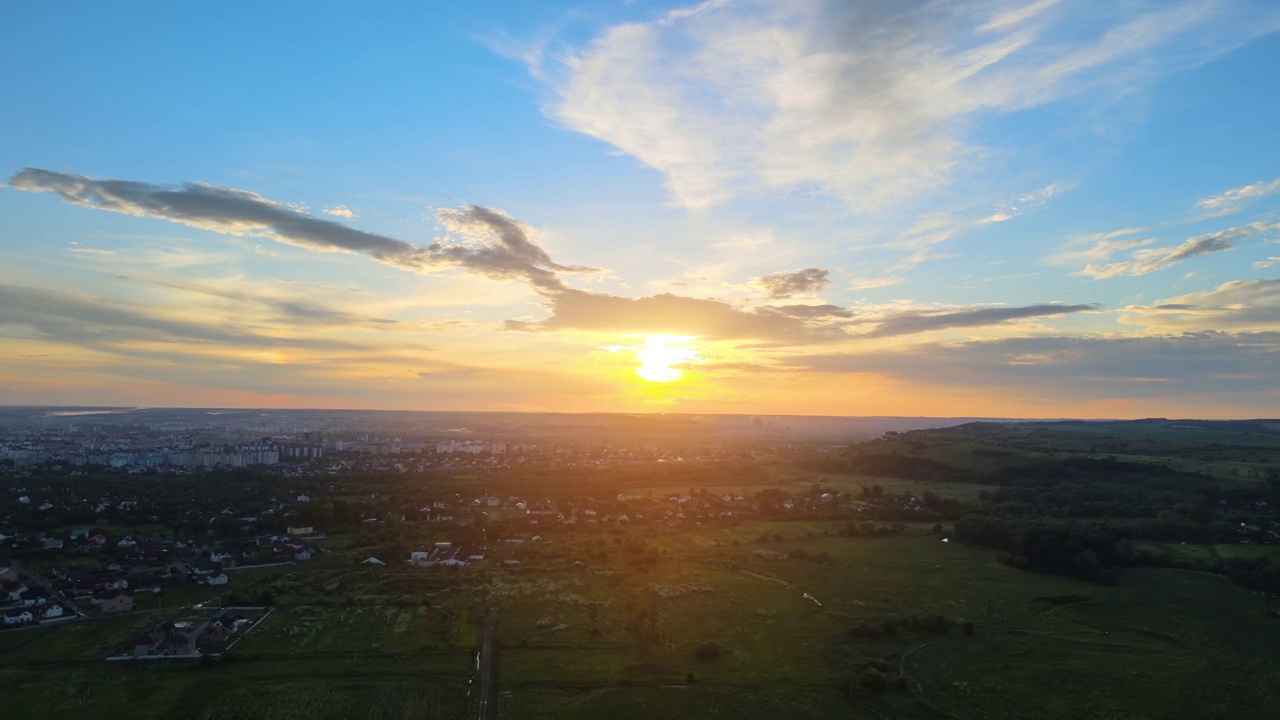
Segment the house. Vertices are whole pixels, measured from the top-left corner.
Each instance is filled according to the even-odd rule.
[[[431,551],[414,551],[410,553],[409,563],[416,565],[426,565],[431,563],[430,557],[432,553]]]
[[[305,503],[310,502],[311,499],[309,495],[305,494],[298,494],[295,500],[299,503]]]
[[[16,625],[29,623],[34,620],[33,614],[28,610],[15,610],[4,613],[4,625]]]
[[[314,526],[291,526],[287,528],[287,534],[292,536],[307,535],[314,534]]]
[[[41,614],[43,619],[52,619],[64,616],[64,611],[61,605],[54,603],[56,604],[51,604],[46,607]]]
[[[305,545],[295,544],[290,546],[294,551],[293,556],[296,561],[305,561],[310,560],[312,556],[312,552],[311,548]]]
[[[137,546],[137,541],[130,536],[125,537],[117,542],[117,547],[124,548],[131,548]]]
[[[52,504],[45,500],[39,507],[38,505],[38,510],[43,511],[48,511],[54,507]]]
[[[8,590],[6,599],[9,601],[17,601],[21,600],[24,594],[28,590],[28,586],[24,583],[20,583]]]
[[[219,571],[209,575],[204,578],[204,583],[208,585],[226,585],[229,581],[229,576],[224,572]]]
[[[29,497],[24,495],[18,498],[18,502],[21,504],[30,504],[31,501]]]
[[[133,611],[134,605],[134,599],[132,594],[123,590],[111,590],[95,594],[91,600],[92,604],[105,614],[114,614]]]
[[[22,595],[18,602],[18,607],[28,607],[43,606],[49,603],[49,595],[47,591],[39,587],[27,589]]]
[[[218,550],[212,550],[209,554],[210,561],[217,563],[225,561],[232,556],[232,553],[228,551]]]
[[[47,550],[58,549],[62,549],[64,545],[64,541],[60,538],[52,537],[45,537],[43,540],[43,549]]]
[[[363,561],[362,564],[374,566],[384,566],[387,564],[375,556],[371,556]]]

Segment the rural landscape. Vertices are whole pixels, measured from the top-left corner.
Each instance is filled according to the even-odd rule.
[[[8,617],[26,608],[64,607],[66,616],[6,625],[0,632],[0,673],[14,714],[30,717],[136,718],[460,718],[731,717],[735,718],[916,717],[1266,718],[1280,713],[1274,648],[1280,643],[1280,429],[1278,421],[975,422],[846,441],[723,432],[722,420],[636,418],[629,443],[613,435],[553,439],[504,437],[503,455],[479,451],[454,470],[438,464],[448,445],[401,453],[388,468],[353,455],[238,469],[134,470],[53,461],[3,468],[0,560]]]

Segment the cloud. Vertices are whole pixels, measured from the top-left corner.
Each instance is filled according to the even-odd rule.
[[[1167,269],[1185,260],[1195,257],[1234,249],[1236,240],[1277,229],[1280,225],[1269,225],[1265,223],[1255,223],[1250,225],[1231,228],[1190,238],[1177,246],[1137,250],[1131,254],[1131,260],[1101,265],[1088,264],[1079,274],[1096,279],[1106,279],[1124,275],[1139,276]]]
[[[1272,256],[1260,261],[1253,263],[1252,268],[1258,270],[1267,269],[1274,266],[1280,262],[1280,257],[1276,257]]]
[[[1200,199],[1196,204],[1202,210],[1207,212],[1209,217],[1218,217],[1233,214],[1240,211],[1247,204],[1255,200],[1280,190],[1280,178],[1269,182],[1259,182],[1226,191],[1220,194]]]
[[[353,210],[342,204],[331,207],[326,207],[322,210],[325,214],[350,220],[360,217]]]
[[[1024,402],[1032,404],[1048,396],[1071,399],[1172,396],[1177,393],[1274,393],[1280,385],[1280,364],[1274,361],[1280,351],[1280,333],[1242,333],[1202,332],[1141,337],[1024,337],[945,344],[933,343],[891,350],[801,356],[784,360],[786,364],[809,372],[883,374],[908,382],[972,388],[999,388],[1024,392]]]
[[[368,349],[362,345],[336,340],[264,335],[233,323],[214,324],[173,318],[145,309],[119,304],[88,296],[13,285],[0,285],[0,324],[5,336],[17,338],[36,337],[95,348],[113,347],[134,341],[210,344],[231,347],[271,347],[337,349]]]
[[[1157,239],[1152,237],[1144,238],[1134,238],[1126,237],[1145,231],[1147,228],[1124,228],[1118,230],[1079,237],[1075,238],[1056,253],[1046,258],[1046,262],[1053,265],[1072,265],[1081,262],[1102,262],[1110,260],[1116,253],[1153,244]]]
[[[1039,304],[1020,307],[996,307],[972,308],[934,312],[903,312],[890,315],[881,320],[873,330],[862,336],[871,338],[899,336],[953,328],[998,325],[1022,319],[1055,316],[1097,310],[1095,305]]]
[[[759,308],[757,312],[764,313],[774,313],[796,318],[851,318],[854,314],[849,310],[831,304],[811,305],[800,305],[766,306]]]
[[[335,221],[319,219],[249,191],[192,183],[175,188],[123,180],[97,180],[80,175],[28,168],[11,177],[10,185],[18,190],[55,193],[72,205],[138,216],[163,219],[215,233],[269,237],[279,242],[317,251],[359,253],[398,268],[417,272],[456,267],[496,280],[523,280],[543,292],[563,288],[559,272],[595,272],[593,268],[564,266],[556,263],[528,238],[529,229],[496,210],[475,206],[439,211],[441,222],[454,236],[449,243],[438,241],[424,247],[381,235],[355,230]]]
[[[549,296],[550,317],[540,322],[510,320],[505,325],[507,330],[528,331],[580,330],[618,333],[686,335],[714,339],[756,340],[775,348],[835,342],[841,340],[886,338],[955,328],[999,325],[1023,319],[1054,316],[1096,310],[1094,305],[1043,304],[1019,307],[972,307],[933,312],[905,311],[861,318],[850,310],[832,305],[767,305],[752,309],[736,307],[722,301],[663,294],[633,299],[578,290],[568,290]],[[855,334],[849,331],[857,326],[871,326],[866,332]]]
[[[588,43],[567,49],[550,62],[542,55],[528,63],[538,78],[549,78],[558,98],[546,107],[547,114],[573,130],[598,139],[660,171],[675,202],[690,209],[704,208],[758,191],[815,193],[838,199],[856,209],[871,209],[913,193],[949,183],[981,150],[970,138],[979,122],[1097,89],[1127,91],[1170,69],[1200,63],[1278,28],[1280,13],[1259,3],[1187,1],[1139,4],[1035,2],[1013,7],[1003,0],[960,4],[912,0],[876,2],[746,0],[732,3],[708,3],[668,13],[656,20],[607,27]],[[1089,99],[1115,95],[1094,91]]]
[[[224,283],[219,287],[196,282],[179,282],[125,275],[120,275],[120,279],[133,280],[150,285],[227,300],[246,306],[256,307],[266,310],[271,321],[295,325],[334,327],[377,326],[382,327],[400,325],[399,321],[351,312],[295,297],[279,297],[263,293],[231,288]]]
[[[769,299],[777,299],[786,298],[794,295],[820,291],[832,282],[828,279],[829,271],[819,268],[808,268],[789,272],[779,272],[756,278],[750,281],[750,285],[764,292]]]
[[[1163,300],[1152,306],[1126,306],[1120,317],[1121,322],[1164,331],[1175,330],[1197,331],[1209,328],[1233,330],[1280,330],[1280,279],[1230,281],[1208,291],[1186,294]]]
[[[865,290],[893,286],[905,282],[905,278],[895,277],[881,277],[877,278],[853,278],[848,287],[853,290]]]
[[[799,317],[780,311],[742,309],[717,300],[684,297],[665,293],[636,299],[570,289],[549,296],[550,317],[540,322],[508,321],[507,328],[514,330],[582,330],[623,333],[685,335],[716,339],[736,338],[769,340],[795,344],[831,341],[844,336],[839,327],[822,321],[831,317],[830,312],[815,316]]]

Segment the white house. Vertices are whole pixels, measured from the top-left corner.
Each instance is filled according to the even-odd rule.
[[[310,548],[306,546],[295,549],[294,558],[297,561],[305,561],[310,560],[312,556],[312,552]]]
[[[31,502],[30,497],[25,495],[18,498],[18,502],[22,504],[28,504]]]
[[[127,548],[136,546],[137,542],[131,536],[127,536],[117,542],[117,546],[123,548]]]
[[[51,619],[61,617],[64,613],[62,606],[57,604],[51,604],[44,609],[42,616],[45,619]]]
[[[300,503],[305,503],[310,502],[311,499],[309,495],[305,494],[300,494],[296,496],[296,501]]]
[[[217,572],[219,573],[209,575],[205,579],[205,583],[209,585],[226,585],[229,581],[229,576],[224,572]]]
[[[20,611],[12,611],[4,613],[4,625],[15,625],[29,623],[33,621],[34,617],[30,611],[26,610]]]
[[[375,556],[371,556],[362,562],[363,564],[375,566],[384,566],[387,564]]]

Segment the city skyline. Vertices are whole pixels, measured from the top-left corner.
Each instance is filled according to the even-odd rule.
[[[770,3],[712,2],[396,7],[365,16],[334,5],[247,7],[21,7],[0,34],[5,74],[0,173],[0,404],[1020,417],[1273,417],[1280,392],[1280,130],[1277,126],[1280,9],[1261,1],[1177,2]]]

